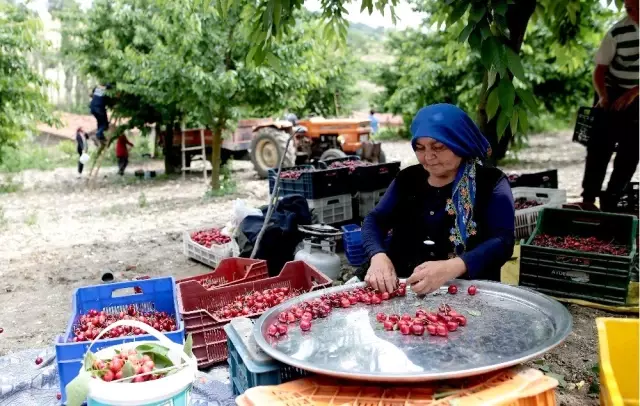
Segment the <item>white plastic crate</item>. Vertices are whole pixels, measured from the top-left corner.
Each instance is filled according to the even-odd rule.
[[[515,234],[517,239],[527,238],[532,234],[535,229],[539,213],[545,208],[555,208],[560,207],[567,202],[566,190],[558,189],[537,188],[525,187],[518,187],[512,189],[514,200],[524,198],[542,203],[541,205],[515,211]]]
[[[309,209],[313,211],[318,223],[327,224],[333,224],[351,220],[353,217],[351,194],[344,194],[335,196],[318,199],[307,199]]]
[[[358,200],[359,204],[359,214],[360,218],[366,217],[375,207],[380,201],[388,188],[384,188],[370,192],[359,192]]]
[[[183,252],[185,256],[212,267],[213,268],[217,267],[222,260],[226,258],[239,256],[239,248],[235,240],[233,238],[229,243],[222,245],[213,245],[209,248],[199,244],[192,240],[191,235],[192,233],[213,228],[214,227],[205,227],[197,229],[189,230],[183,232]]]

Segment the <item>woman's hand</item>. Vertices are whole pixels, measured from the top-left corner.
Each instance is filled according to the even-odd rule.
[[[466,265],[459,257],[447,260],[426,262],[416,267],[412,275],[407,279],[407,283],[416,294],[421,295],[429,293],[438,289],[448,281],[456,278],[462,275],[466,272]]]
[[[373,288],[381,292],[392,292],[398,287],[398,281],[394,266],[388,256],[384,253],[378,253],[371,258],[370,266],[365,277],[365,282]]]

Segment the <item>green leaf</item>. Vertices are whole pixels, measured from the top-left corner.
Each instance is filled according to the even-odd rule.
[[[500,112],[497,123],[497,134],[499,139],[501,138],[505,131],[508,125],[509,125],[510,117],[509,113],[504,109],[503,108]]]
[[[495,62],[498,58],[498,54],[497,43],[494,37],[490,37],[482,42],[481,51],[481,58],[482,64],[486,67],[484,68],[490,69]]]
[[[133,376],[136,374],[135,369],[130,361],[126,361],[122,369],[122,377],[124,378],[128,378]]]
[[[193,353],[192,349],[193,345],[193,341],[192,334],[188,334],[183,348],[184,353],[188,355],[189,357],[193,357]]]
[[[526,106],[531,112],[536,113],[538,112],[537,104],[532,93],[528,90],[526,89],[518,88],[516,89],[515,90],[517,95],[519,99],[523,101]]]
[[[469,44],[472,49],[477,50],[479,49],[481,45],[482,39],[480,32],[477,31],[479,30],[473,30],[470,35],[468,40]]]
[[[517,109],[513,111],[510,122],[511,132],[515,135],[518,131],[518,111]]]
[[[472,310],[468,309],[467,312],[471,315],[475,317],[477,317],[481,315],[481,312],[477,310]]]
[[[544,372],[550,372],[550,367],[547,365],[542,365],[537,368],[538,369]]]
[[[65,389],[67,397],[67,406],[81,406],[85,401],[89,393],[89,385],[92,379],[90,374],[86,371],[81,370],[75,378],[70,382],[66,385]]]
[[[449,17],[447,20],[447,24],[449,25],[458,21],[466,12],[469,6],[469,2],[465,1],[461,2],[459,2],[459,4],[453,8],[453,9],[449,15]]]
[[[149,353],[155,353],[166,356],[169,352],[168,348],[162,345],[158,344],[152,344],[144,344],[140,345],[135,348],[137,352],[142,354]]]
[[[520,56],[513,51],[510,47],[505,47],[507,65],[509,69],[513,74],[514,76],[523,81],[526,81],[525,73]]]
[[[522,134],[526,134],[528,130],[529,125],[528,124],[528,115],[526,111],[524,109],[518,108],[518,112],[519,122],[520,131]]]
[[[488,120],[490,120],[494,117],[498,110],[499,105],[498,92],[497,88],[494,88],[490,93],[487,99],[486,109],[487,115]]]
[[[479,22],[484,16],[486,12],[486,8],[482,3],[476,2],[477,3],[473,3],[470,13],[469,18],[469,20],[475,22]]]
[[[499,15],[505,16],[508,9],[508,5],[505,3],[499,3],[501,4],[497,4],[494,9],[495,13]]]
[[[163,355],[156,353],[152,353],[150,354],[149,354],[158,369],[166,368],[174,365],[174,363],[167,357]]]
[[[553,378],[557,380],[559,384],[559,387],[564,388],[568,385],[567,384],[565,380],[565,377],[562,375],[551,372],[548,372],[544,374],[546,375]]]
[[[460,33],[458,39],[458,41],[463,43],[466,42],[474,28],[475,28],[475,25],[470,23],[466,26],[463,29]]]
[[[494,69],[490,69],[488,72],[488,79],[487,88],[492,88],[495,83],[497,77],[497,73]]]
[[[505,78],[501,78],[497,88],[498,90],[498,96],[500,101],[500,105],[505,109],[510,109],[514,106],[515,100],[515,90],[512,83],[509,79]]]
[[[533,363],[539,365],[543,365],[545,362],[545,360],[543,359],[536,359],[538,360],[534,360]]]

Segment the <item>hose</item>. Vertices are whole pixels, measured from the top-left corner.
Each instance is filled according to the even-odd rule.
[[[276,176],[276,180],[270,198],[269,204],[263,225],[259,232],[257,237],[251,254],[250,259],[254,259],[256,255],[261,241],[268,225],[273,212],[274,207],[276,203],[280,184],[280,175],[282,167],[289,145],[291,141],[294,137],[296,133],[293,131],[286,144],[284,149],[277,169]]]

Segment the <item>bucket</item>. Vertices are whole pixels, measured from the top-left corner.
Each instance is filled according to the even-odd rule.
[[[179,365],[183,359],[187,363],[178,372],[156,380],[136,383],[118,382],[105,382],[99,379],[90,379],[87,406],[189,406],[192,386],[196,378],[197,364],[195,357],[186,354],[182,346],[173,342],[147,324],[132,320],[121,320],[112,324],[102,331],[91,344],[113,328],[124,326],[136,327],[148,333],[159,341],[138,341],[125,343],[103,349],[94,354],[97,359],[110,359],[116,354],[116,350],[131,349],[143,344],[161,344],[170,350],[167,356],[175,365]],[[81,370],[84,371],[84,362]]]
[[[87,164],[88,161],[89,163],[90,157],[91,156],[86,153],[84,153],[80,156],[79,161],[82,165]]]

